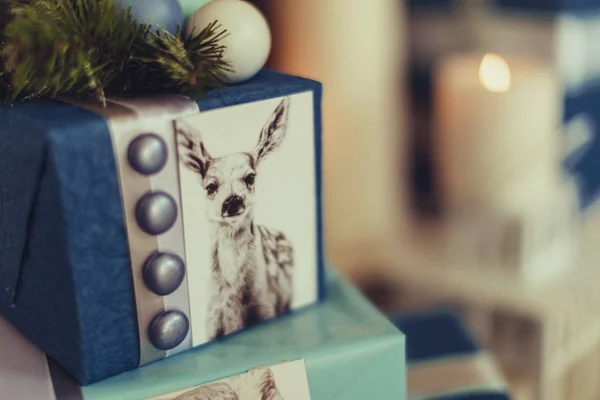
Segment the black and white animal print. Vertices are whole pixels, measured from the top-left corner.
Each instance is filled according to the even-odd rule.
[[[256,224],[254,220],[255,180],[264,160],[279,148],[286,135],[289,109],[289,98],[284,98],[263,127],[256,147],[249,152],[235,153],[213,159],[204,143],[199,131],[184,121],[177,122],[177,133],[181,163],[197,174],[199,180],[206,193],[207,217],[211,225],[212,249],[211,291],[207,325],[209,338],[220,337],[289,310],[292,296],[292,282],[294,255],[292,243],[279,231]]]
[[[271,368],[260,368],[248,372],[248,373],[232,377],[224,381],[205,385],[186,392],[174,398],[173,400],[284,400],[278,388],[273,374]]]

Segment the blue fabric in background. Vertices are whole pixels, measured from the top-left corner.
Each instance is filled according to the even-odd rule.
[[[475,354],[479,349],[469,334],[464,328],[461,321],[455,313],[448,310],[437,310],[428,312],[405,315],[394,319],[396,326],[407,336],[407,362],[417,362],[455,355]]]
[[[449,309],[441,309],[439,310],[427,310],[422,312],[398,316],[392,319],[396,326],[406,335],[406,346],[407,362],[409,371],[407,385],[411,388],[410,374],[411,364],[418,365],[423,362],[435,364],[436,360],[444,361],[455,357],[473,356],[482,351],[465,328],[457,314]],[[479,389],[467,388],[459,393],[443,393],[433,396],[427,395],[423,397],[417,396],[418,399],[437,400],[509,400],[508,394],[484,387]],[[435,376],[430,377],[434,380]]]
[[[446,10],[453,9],[457,3],[457,0],[408,0],[408,7],[410,11],[417,10],[429,10],[433,9],[438,10]]]
[[[530,12],[546,14],[551,13],[565,12],[582,13],[598,10],[600,10],[600,3],[596,0],[494,0],[496,7],[518,11]]]
[[[94,114],[60,102],[41,101],[0,107],[0,289],[0,312],[28,338],[72,374],[84,385],[137,367],[139,362],[138,328],[128,248],[117,173],[109,130],[105,121]],[[248,82],[209,92],[198,103],[202,111],[308,91],[314,91],[314,115],[315,119],[318,228],[319,244],[320,298],[324,296],[324,273],[322,239],[321,186],[321,86],[318,82],[265,70]]]
[[[596,0],[492,0],[492,6],[498,8],[531,13],[545,14],[562,12],[581,13],[598,10],[600,10],[600,3]],[[421,10],[434,10],[438,11],[451,10],[458,6],[474,0],[408,0],[408,7],[410,11]]]
[[[573,162],[568,164],[568,168],[577,181],[579,190],[581,205],[584,209],[590,206],[600,197],[600,142],[598,136],[598,130],[600,127],[600,86],[596,85],[592,85],[588,89],[576,94],[565,97],[565,121],[567,122],[581,115],[583,115],[590,119],[594,130],[593,137],[589,147],[582,149],[582,153],[577,155],[577,159]]]

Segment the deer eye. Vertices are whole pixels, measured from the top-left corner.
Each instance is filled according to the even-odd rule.
[[[247,185],[250,186],[254,184],[255,183],[255,179],[256,175],[257,174],[251,173],[250,174],[246,176],[244,180]]]
[[[211,183],[207,185],[205,189],[206,189],[208,195],[212,195],[213,194],[217,191],[218,187],[219,186],[215,183]]]

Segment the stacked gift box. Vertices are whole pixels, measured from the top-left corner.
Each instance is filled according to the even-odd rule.
[[[87,386],[81,386],[53,360],[26,340],[4,319],[0,317],[0,390],[12,399],[61,400],[142,399],[146,400],[211,399],[210,392],[201,391],[224,382],[230,386],[234,379],[247,377],[267,366],[280,378],[279,392],[286,399],[361,399],[371,397],[391,400],[406,399],[465,400],[509,400],[508,390],[492,356],[478,346],[455,314],[447,310],[435,310],[423,313],[392,317],[393,326],[351,286],[334,273],[330,273],[327,282],[328,298],[318,307],[266,324],[205,348],[193,350]],[[247,391],[239,399],[259,399],[255,392]],[[407,338],[395,328],[407,333]],[[221,400],[228,397],[213,397]]]
[[[218,53],[238,68],[227,69],[228,79],[237,83],[203,93],[197,100],[177,93],[91,98],[72,96],[0,105],[0,267],[2,328],[0,390],[15,399],[222,399],[391,398],[405,398],[404,336],[336,275],[325,276],[322,219],[321,122],[321,84],[311,80],[261,69],[269,52],[270,36],[265,20],[251,4],[240,1],[212,2],[191,17],[189,28],[218,19],[231,29],[237,29],[240,14],[257,35],[245,38],[254,52],[243,54],[244,61],[234,58],[236,34],[231,31]],[[161,16],[160,23],[172,28],[193,7],[172,0]],[[153,20],[151,8],[135,3],[132,14],[140,20]],[[91,4],[87,10],[100,19],[112,13],[106,0],[99,18]]]
[[[372,397],[380,399],[403,399],[406,391],[404,361],[404,336],[366,301],[357,291],[335,275],[330,275],[327,281],[328,298],[319,306],[250,330],[221,342],[203,348],[195,349],[102,381],[82,387],[65,373],[60,366],[24,339],[5,320],[0,319],[2,342],[0,346],[0,387],[4,395],[11,394],[10,399],[64,400],[141,399],[225,399],[228,393],[215,397],[202,397],[184,396],[225,378],[234,377],[268,366],[275,374],[281,395],[287,399],[362,399]],[[247,390],[240,399],[262,399]]]
[[[321,84],[311,80],[262,69],[271,42],[263,18],[247,2],[223,0],[192,15],[199,2],[173,0],[161,23],[173,34],[184,13],[191,20],[188,30],[206,22],[204,13],[216,15],[233,31],[243,14],[259,32],[242,61],[235,59],[233,65],[252,64],[248,69],[226,71],[235,85],[205,92],[200,99],[173,93],[93,98],[70,96],[0,106],[0,394],[15,400],[83,400],[124,399],[156,400],[241,399],[405,399],[408,385],[410,399],[488,396],[504,400],[506,389],[491,357],[479,351],[454,317],[445,314],[403,319],[395,325],[411,332],[410,371],[406,370],[405,336],[344,280],[324,267],[322,192]],[[132,2],[134,18],[155,23],[149,3]],[[236,31],[225,37],[232,43]]]
[[[333,272],[326,277],[322,230],[321,83],[263,69],[271,42],[268,24],[256,8],[244,1],[215,1],[200,9],[189,1],[127,2],[128,11],[109,0],[97,2],[30,2],[2,4],[1,94],[11,103],[0,107],[0,397],[17,400],[186,399],[324,399],[405,398],[405,336]],[[160,58],[159,64],[170,63],[186,75],[176,88],[162,95],[164,87],[149,89],[157,81],[166,86],[170,80],[150,53],[136,59],[149,46],[170,56]],[[30,60],[49,49],[58,49],[45,74]],[[137,70],[120,89],[105,97],[117,75],[133,65]],[[129,84],[144,75],[143,92],[125,93]],[[13,36],[15,25],[32,35],[24,47],[20,35]],[[69,38],[44,37],[47,31],[70,31]],[[180,29],[186,15],[189,19],[185,39]],[[47,91],[68,74],[70,82]],[[130,35],[124,45],[115,27]],[[215,19],[230,29],[219,34]],[[4,7],[13,11],[7,26]],[[131,58],[117,61],[123,50]],[[146,76],[143,71],[151,64],[154,69]],[[55,45],[41,47],[44,38]],[[69,56],[78,60],[67,67]]]

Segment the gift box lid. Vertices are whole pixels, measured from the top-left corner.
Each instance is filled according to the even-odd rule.
[[[404,399],[405,385],[405,337],[354,288],[331,272],[327,281],[328,298],[322,304],[219,341],[82,388],[81,392],[85,400],[128,399],[142,399],[210,382],[245,372],[255,367],[296,360],[304,359],[312,398],[317,399]]]

